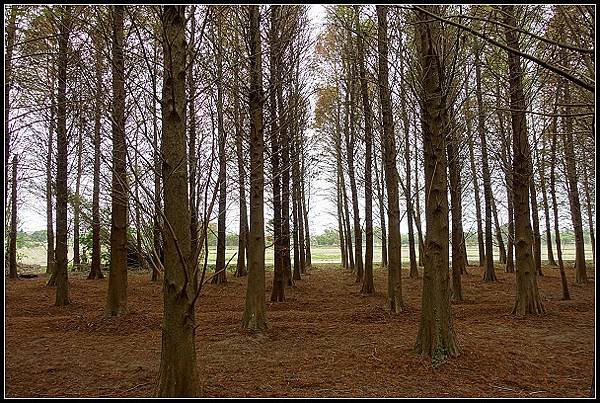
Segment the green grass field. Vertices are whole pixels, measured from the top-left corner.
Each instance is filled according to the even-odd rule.
[[[18,249],[19,262],[24,264],[46,266],[46,249],[45,244],[39,244],[35,246]],[[313,246],[311,250],[313,264],[334,263],[340,263],[341,259],[340,247],[325,247],[321,246],[317,247]],[[563,259],[566,261],[574,261],[575,257],[575,249],[573,244],[563,246]],[[467,248],[467,254],[470,263],[475,263],[478,258],[478,250],[476,246]],[[209,248],[208,264],[214,264],[216,259],[216,247]],[[267,265],[273,265],[273,248],[268,248],[265,256]],[[381,247],[376,246],[374,249],[374,263],[381,263]],[[237,253],[237,247],[228,247],[226,250],[226,262]],[[402,261],[407,263],[409,256],[408,247],[404,246],[401,252]],[[587,244],[585,246],[586,260],[592,260],[592,254],[591,245]],[[547,259],[546,247],[543,244],[542,257],[543,261]],[[232,258],[230,265],[236,265],[237,256]],[[498,249],[494,248],[494,256],[497,261],[498,258]],[[67,255],[72,259],[73,253],[70,247]],[[415,252],[418,254],[418,247]]]

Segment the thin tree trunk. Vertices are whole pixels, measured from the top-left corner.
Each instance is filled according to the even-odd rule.
[[[471,130],[471,121],[468,117],[466,120],[468,136],[469,157],[474,190],[475,206],[477,229],[477,234],[479,257],[479,266],[483,267],[485,264],[485,257],[484,234],[482,225],[480,193],[479,186],[478,176],[475,163],[474,150],[474,142]]]
[[[306,195],[305,188],[306,179],[305,168],[305,155],[306,154],[302,153],[301,158],[301,189],[300,187],[302,206],[302,210],[304,221],[305,245],[305,264],[306,268],[312,268],[312,259],[310,237],[310,232],[308,216],[309,206],[309,196]],[[304,148],[304,137],[301,138],[302,144],[302,148]]]
[[[378,34],[378,68],[379,96],[381,104],[383,125],[383,134],[384,164],[388,201],[388,207],[387,212],[388,216],[389,236],[388,253],[389,251],[387,308],[392,312],[398,313],[402,311],[403,306],[400,247],[401,249],[400,224],[399,197],[398,183],[399,179],[396,164],[397,153],[396,148],[388,73],[388,46],[387,23],[387,6],[377,6]]]
[[[536,267],[536,271],[539,276],[543,275],[541,269],[541,237],[539,227],[539,219],[537,198],[537,194],[534,181],[535,175],[533,170],[529,184],[530,190],[532,216],[533,236],[534,241],[533,244],[534,262]],[[533,167],[533,160],[531,164]]]
[[[506,264],[507,256],[505,247],[499,222],[495,199],[492,194],[491,203],[492,213],[494,222],[496,239],[497,241],[499,253],[499,262],[502,264]]]
[[[373,280],[373,235],[372,212],[373,191],[372,186],[372,113],[369,98],[368,87],[364,60],[363,37],[360,21],[360,10],[358,5],[354,5],[354,14],[357,33],[356,43],[361,95],[362,101],[363,115],[365,124],[364,133],[366,153],[365,154],[365,168],[364,172],[365,176],[365,232],[366,244],[364,274],[362,280],[361,294],[371,295],[375,292]]]
[[[17,247],[16,243],[17,237],[17,155],[15,154],[12,161],[11,206],[11,212],[9,250],[9,279],[18,279],[17,266]]]
[[[532,171],[525,113],[526,108],[522,82],[523,75],[519,56],[509,52],[508,57],[510,100],[513,140],[513,159],[512,182],[514,209],[517,292],[513,314],[519,315],[534,314],[542,314],[544,310],[538,289],[535,265],[532,254],[532,230],[530,220],[528,189]],[[514,6],[503,6],[505,24],[512,26],[517,26],[514,14]],[[518,49],[518,40],[514,32],[510,29],[505,29],[506,43],[513,48]]]
[[[112,13],[113,17],[112,54],[113,77],[112,81],[113,93],[113,116],[112,121],[113,155],[111,237],[110,241],[111,251],[108,293],[106,312],[106,316],[117,316],[124,315],[127,311],[127,253],[128,189],[126,163],[125,117],[124,113],[125,103],[123,46],[124,6],[113,6]]]
[[[161,203],[161,164],[158,131],[158,124],[156,102],[158,96],[157,89],[157,84],[158,46],[156,43],[153,64],[154,70],[151,75],[153,92],[152,103],[153,135],[153,152],[154,174],[154,203],[153,226],[153,260],[151,282],[157,282],[160,276],[159,269],[162,265],[161,259],[164,255],[161,239],[160,215]]]
[[[378,175],[379,169],[377,165],[377,158],[374,159],[375,169],[375,178],[377,197],[379,206],[379,214],[381,233],[381,240],[382,262],[382,267],[387,268],[388,264],[387,251],[387,239],[384,202],[385,197],[382,190],[385,185],[384,179],[383,162],[384,157],[382,154],[382,163],[381,170],[382,176],[380,182],[379,173]]]
[[[226,134],[224,128],[224,121],[223,112],[224,104],[222,92],[223,82],[223,74],[222,70],[223,66],[221,24],[220,12],[216,14],[218,15],[216,22],[217,35],[216,58],[217,80],[216,84],[217,90],[217,118],[218,140],[219,166],[219,173],[218,177],[219,183],[218,231],[215,270],[215,274],[212,278],[211,284],[217,284],[226,283],[225,257],[226,243],[226,196],[227,192],[226,175],[226,154],[225,150],[226,142]]]
[[[422,226],[421,214],[420,197],[419,170],[417,153],[415,152],[415,201],[414,210],[415,214],[412,216],[415,218],[415,222],[417,230],[419,254],[418,257],[418,266],[423,267],[424,245]],[[415,151],[418,146],[417,137],[417,130],[414,131],[415,144]]]
[[[552,240],[550,218],[549,206],[547,194],[545,171],[546,137],[547,135],[544,133],[542,137],[542,155],[541,160],[539,164],[539,170],[540,184],[543,202],[544,213],[546,234],[546,241],[548,260],[548,266],[557,266],[554,256],[552,245]]]
[[[46,163],[46,196],[47,236],[47,261],[46,273],[49,274],[47,285],[55,286],[55,248],[53,222],[53,213],[52,190],[53,186],[52,171],[53,149],[53,138],[55,127],[55,110],[56,110],[54,85],[54,77],[52,75],[50,93],[50,115],[48,137],[48,149]]]
[[[245,277],[248,273],[246,267],[246,261],[248,230],[248,223],[246,199],[245,176],[245,163],[243,149],[243,140],[242,119],[240,107],[240,96],[238,84],[239,82],[239,74],[237,68],[234,71],[234,92],[233,96],[236,146],[238,169],[239,201],[240,216],[239,221],[239,239],[237,260],[235,277]]]
[[[188,103],[189,107],[188,116],[189,121],[188,140],[189,147],[188,152],[189,179],[190,211],[191,215],[190,222],[191,246],[191,251],[196,251],[199,245],[198,232],[198,212],[196,208],[196,169],[197,163],[196,148],[196,82],[194,72],[195,31],[196,30],[195,11],[195,6],[192,5],[189,15],[191,22],[191,29],[188,54],[188,78],[187,83],[189,96]]]
[[[576,169],[576,164],[573,141],[573,119],[571,115],[571,108],[569,106],[565,107],[564,128],[563,144],[568,186],[567,185],[572,222],[575,235],[575,243],[576,253],[575,264],[576,284],[583,284],[587,282],[586,264],[585,260],[581,210],[578,186],[578,177]],[[566,83],[564,88],[563,97],[563,104],[568,105],[571,103],[570,89],[570,84]]]
[[[595,229],[593,221],[592,206],[590,194],[590,188],[587,168],[583,167],[584,179],[584,187],[586,202],[586,206],[587,214],[589,229],[589,234],[591,243],[592,251],[593,264],[595,265]]]
[[[339,183],[341,195],[342,208],[346,250],[346,254],[348,262],[348,267],[352,273],[355,269],[354,264],[354,259],[352,243],[352,238],[350,226],[350,221],[348,203],[348,198],[346,190],[345,180],[342,162],[342,150],[341,146],[342,140],[342,131],[340,123],[340,116],[341,109],[338,97],[338,101],[336,109],[336,119],[335,124],[336,132],[335,136],[336,154],[336,165],[339,178]],[[346,114],[346,120],[349,118]]]
[[[564,264],[562,257],[562,252],[558,214],[558,207],[556,195],[556,188],[555,184],[556,180],[555,175],[556,155],[557,135],[552,135],[551,152],[550,175],[550,191],[552,202],[556,243],[557,254],[559,270],[561,275],[562,297],[563,300],[569,300],[570,298]],[[556,117],[554,117],[552,123],[553,133],[556,133]]]
[[[270,22],[271,24],[269,34],[270,50],[269,54],[270,58],[270,94],[269,98],[270,126],[271,157],[272,175],[273,205],[273,226],[274,270],[273,283],[271,297],[272,302],[285,302],[285,275],[281,250],[282,244],[281,240],[282,236],[281,199],[280,166],[279,160],[280,154],[279,143],[279,130],[277,116],[277,109],[276,98],[277,86],[281,85],[277,72],[278,64],[279,42],[278,38],[279,34],[278,22],[279,18],[278,12],[279,6],[273,5],[270,9]]]
[[[485,217],[485,260],[483,281],[497,281],[495,273],[493,259],[492,220],[492,202],[491,177],[488,162],[487,146],[484,120],[485,118],[483,107],[483,96],[481,86],[482,85],[480,56],[481,48],[478,48],[475,52],[476,82],[476,90],[478,110],[478,131],[481,143],[483,183],[484,191]]]
[[[458,140],[454,130],[446,146],[450,187],[451,206],[452,260],[452,296],[455,301],[463,301],[461,279],[461,274],[464,270],[464,261],[462,244],[463,240],[461,187],[459,158],[458,151]]]
[[[93,180],[92,211],[92,255],[90,272],[87,279],[102,279],[104,276],[101,269],[100,216],[100,212],[99,201],[100,191],[101,135],[102,91],[102,56],[100,28],[99,23],[93,35],[95,63],[95,86],[94,135],[93,139],[94,153]]]
[[[154,393],[155,397],[196,397],[199,393],[198,371],[196,359],[195,336],[195,297],[197,285],[193,278],[193,273],[196,265],[192,262],[190,223],[191,219],[188,195],[188,176],[187,169],[180,169],[187,163],[185,123],[185,61],[186,57],[185,34],[185,6],[164,6],[163,17],[164,40],[163,44],[164,64],[164,76],[162,96],[162,113],[163,119],[161,151],[163,161],[165,230],[163,234],[165,255],[163,291],[164,313],[161,329],[162,338],[161,359],[157,383]]]
[[[506,188],[508,220],[507,227],[507,251],[505,271],[512,274],[515,271],[514,266],[514,219],[512,187],[512,162],[509,150],[511,145],[511,140],[504,128],[504,120],[502,111],[500,109],[499,99],[501,95],[500,92],[499,80],[497,83],[497,97],[498,101],[497,106],[498,111],[497,111],[502,139],[501,150],[501,156],[504,167]]]
[[[444,69],[436,46],[440,41],[440,24],[436,22],[425,22],[431,19],[422,12],[417,12],[417,46],[421,60],[423,93],[421,111],[424,154],[426,221],[426,230],[421,317],[415,350],[418,353],[430,356],[434,367],[441,365],[450,357],[457,356],[459,351],[452,323],[449,281],[449,251],[447,183],[447,166],[445,140],[448,128],[448,107],[443,86],[444,80],[443,73]],[[439,14],[439,6],[425,6],[425,8]]]
[[[75,192],[73,206],[73,269],[78,269],[81,264],[80,248],[80,244],[79,240],[80,236],[80,191],[82,168],[82,134],[81,132],[84,128],[80,126],[77,130],[78,131],[77,160],[77,166]],[[79,111],[80,115],[83,111]]]
[[[5,106],[4,104],[5,119],[4,129],[5,137],[5,205],[7,204],[8,190],[8,169],[9,161],[11,136],[9,123],[10,107],[10,91],[12,83],[12,59],[16,34],[16,26],[17,6],[12,5],[10,11],[6,28],[7,40],[5,56]]]
[[[68,238],[67,223],[68,190],[67,185],[67,154],[68,143],[66,127],[66,87],[68,56],[67,52],[71,26],[71,6],[62,6],[61,11],[59,41],[58,70],[57,115],[57,159],[56,192],[56,250],[55,255],[56,263],[55,267],[56,285],[56,294],[55,305],[61,306],[70,304],[67,264],[67,242]]]
[[[264,164],[263,153],[264,149],[263,134],[263,103],[261,53],[260,22],[259,5],[249,6],[250,24],[248,33],[250,56],[250,94],[249,98],[250,114],[250,181],[251,185],[250,194],[250,232],[248,248],[248,262],[249,270],[245,309],[242,319],[242,328],[254,330],[264,329],[269,326],[266,316],[265,296],[264,223],[263,198],[264,176]]]

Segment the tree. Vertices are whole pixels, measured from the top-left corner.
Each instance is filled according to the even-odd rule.
[[[123,46],[124,6],[113,6],[112,11],[112,88],[113,92],[112,115],[113,166],[112,175],[111,229],[110,240],[110,266],[106,312],[107,316],[121,316],[127,312],[127,238],[128,216],[128,191],[126,161],[125,109],[124,67]]]
[[[196,265],[193,258],[195,251],[191,250],[190,223],[191,219],[188,195],[188,175],[186,167],[187,158],[185,136],[185,70],[186,66],[185,23],[185,6],[164,6],[162,17],[163,31],[164,77],[162,95],[162,112],[163,120],[161,150],[164,185],[164,214],[165,226],[163,233],[165,259],[163,288],[164,312],[162,324],[162,338],[161,359],[158,380],[154,394],[158,397],[195,397],[199,394],[198,374],[195,344],[195,317],[196,283],[193,279]]]
[[[93,141],[94,151],[93,178],[92,213],[92,255],[90,272],[87,279],[102,279],[104,276],[100,267],[101,262],[100,229],[101,225],[100,220],[100,208],[99,204],[100,188],[101,131],[102,95],[102,45],[100,31],[100,23],[98,20],[96,30],[92,35],[92,39],[94,47],[95,63],[95,86],[94,127]]]
[[[388,203],[387,207],[389,240],[388,247],[388,293],[387,308],[391,311],[397,313],[401,311],[403,307],[401,276],[401,266],[400,253],[401,243],[399,226],[400,222],[398,180],[398,174],[396,166],[396,150],[391,103],[388,78],[388,47],[387,24],[387,6],[377,6],[378,30],[378,72],[379,96],[381,104],[383,123],[383,134],[384,164]]]
[[[248,281],[245,308],[242,320],[242,327],[249,330],[257,330],[264,329],[269,326],[266,315],[265,297],[264,220],[263,202],[264,170],[264,160],[263,153],[264,149],[263,132],[263,95],[261,79],[262,75],[261,56],[260,19],[259,5],[249,6],[249,22],[248,39],[250,55],[250,91],[249,95],[250,121],[250,223],[248,249]]]
[[[227,192],[226,161],[226,144],[227,138],[224,126],[224,119],[223,80],[223,52],[222,45],[223,41],[222,34],[222,15],[224,8],[215,14],[217,15],[214,22],[216,26],[215,44],[216,60],[217,114],[218,146],[219,170],[218,180],[219,184],[218,225],[217,250],[215,268],[215,274],[212,278],[212,283],[217,284],[226,283],[225,241],[226,235],[226,196]]]
[[[476,85],[476,89],[478,112],[478,131],[481,143],[483,181],[484,191],[485,217],[485,260],[483,281],[496,281],[497,279],[495,274],[493,262],[492,235],[492,202],[491,177],[488,162],[487,146],[485,128],[485,113],[483,107],[483,96],[481,86],[481,66],[480,55],[481,49],[479,46],[475,51]]]
[[[364,61],[365,55],[364,56],[363,33],[360,21],[360,10],[358,5],[354,6],[357,35],[356,44],[357,60],[359,71],[360,85],[364,122],[365,126],[364,131],[365,141],[366,147],[364,179],[365,183],[365,234],[366,242],[365,261],[363,281],[361,291],[362,294],[374,294],[375,291],[373,281],[373,237],[372,214],[372,203],[373,197],[372,184],[372,114],[369,97],[365,65]]]
[[[534,313],[539,315],[545,311],[538,291],[536,270],[532,254],[532,243],[533,239],[530,219],[528,190],[532,171],[529,145],[525,115],[525,101],[522,80],[523,73],[521,68],[519,55],[509,51],[508,58],[511,119],[513,136],[512,141],[513,148],[512,191],[514,208],[515,242],[515,258],[517,286],[517,294],[513,314],[522,315]],[[503,6],[504,22],[511,27],[516,27],[516,19],[514,15],[514,6]],[[518,49],[518,39],[513,29],[505,28],[506,43],[512,48]]]
[[[9,279],[18,279],[17,266],[17,155],[15,154],[12,161],[11,205],[10,237],[9,246]]]
[[[449,127],[448,116],[448,107],[445,90],[442,86],[445,81],[443,61],[438,48],[442,29],[439,22],[432,22],[424,12],[416,11],[417,46],[421,68],[422,93],[421,102],[421,115],[424,151],[425,189],[426,232],[424,250],[424,265],[421,318],[415,348],[415,352],[431,356],[434,367],[440,365],[449,357],[458,356],[459,350],[453,328],[450,300],[449,275],[449,255],[448,212],[445,140]],[[437,13],[440,6],[425,6],[426,10]]]
[[[67,52],[72,23],[71,18],[71,6],[64,6],[59,9],[60,15],[59,40],[59,49],[57,67],[58,86],[57,91],[57,163],[56,186],[56,247],[55,258],[56,296],[55,305],[60,306],[70,304],[67,265],[67,206],[68,202],[67,177],[67,150],[68,146],[66,126],[67,115],[66,104],[66,87],[68,60]]]

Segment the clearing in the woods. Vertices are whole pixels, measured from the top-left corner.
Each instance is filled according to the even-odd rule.
[[[571,300],[562,302],[559,269],[544,267],[538,281],[546,311],[546,315],[518,318],[510,314],[515,299],[515,276],[497,268],[498,283],[483,283],[481,268],[470,267],[462,279],[465,302],[452,305],[454,327],[463,354],[434,370],[429,359],[412,353],[420,318],[422,279],[409,279],[407,267],[403,269],[405,312],[392,316],[385,311],[387,272],[381,269],[374,270],[376,295],[372,297],[361,296],[351,273],[334,265],[318,265],[286,292],[287,302],[274,304],[267,302],[267,314],[272,328],[260,334],[249,333],[239,328],[244,305],[246,279],[228,276],[228,284],[218,285],[206,284],[196,308],[198,363],[202,397],[284,396],[301,397],[584,397],[590,394],[594,354],[594,282],[581,286],[570,283]],[[87,281],[83,275],[70,275],[72,303],[64,307],[52,306],[55,290],[44,286],[45,276],[6,283],[6,396],[12,397],[136,397],[152,395],[160,362],[162,304],[162,282],[150,283],[148,273],[131,272],[129,279],[129,313],[122,317],[104,319],[107,281]],[[269,300],[272,271],[267,271],[265,299]],[[576,275],[570,266],[566,273],[570,280]],[[588,277],[596,277],[590,266]]]

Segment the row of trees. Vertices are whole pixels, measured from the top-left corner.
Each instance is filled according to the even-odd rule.
[[[273,302],[285,302],[285,292],[311,265],[309,219],[310,182],[319,153],[335,190],[342,264],[354,273],[364,295],[373,295],[374,200],[378,206],[384,263],[388,271],[388,310],[397,313],[403,311],[400,220],[408,218],[410,277],[423,276],[422,309],[416,351],[431,356],[435,366],[460,352],[452,326],[450,299],[462,300],[461,277],[467,266],[463,207],[474,199],[480,259],[485,281],[495,281],[492,226],[506,271],[516,271],[517,289],[514,314],[543,313],[536,277],[542,274],[537,189],[543,198],[547,240],[552,220],[565,299],[568,295],[559,229],[559,198],[565,183],[576,241],[576,283],[586,282],[579,180],[582,175],[591,236],[593,171],[584,156],[593,154],[593,41],[593,9],[582,6],[361,7],[357,5],[328,7],[324,32],[316,45],[319,66],[303,57],[312,45],[306,6],[37,6],[8,8],[5,104],[6,155],[13,154],[9,253],[16,255],[17,165],[31,192],[37,192],[47,199],[49,284],[56,284],[56,305],[69,304],[67,264],[68,209],[71,205],[75,256],[82,222],[93,229],[91,278],[101,278],[100,242],[111,246],[106,315],[117,316],[127,312],[127,255],[131,245],[152,269],[152,281],[163,273],[164,315],[157,396],[188,396],[198,394],[194,307],[205,282],[226,282],[225,240],[227,195],[239,194],[239,241],[235,274],[248,279],[242,327],[255,330],[268,328],[265,295],[265,248],[274,247]],[[217,259],[214,273],[206,279],[209,223],[217,216]],[[320,73],[314,122],[318,136],[309,136],[311,73]],[[265,211],[272,211],[273,246],[265,243]],[[505,210],[508,224],[507,246],[500,232],[500,218]],[[16,260],[10,257],[10,277],[16,277]],[[91,178],[92,201],[85,200]],[[550,184],[544,183],[549,168]]]
[[[273,240],[276,259],[272,301],[285,301],[285,287],[294,284],[311,264],[309,224],[308,220],[311,167],[308,135],[310,82],[306,79],[306,61],[300,57],[310,44],[306,6],[272,7],[267,15],[258,7],[194,6],[136,7],[114,6],[13,6],[9,8],[6,102],[6,155],[13,155],[11,196],[10,278],[16,278],[17,172],[18,167],[30,193],[43,193],[47,201],[48,285],[56,285],[56,305],[69,305],[67,241],[70,225],[74,240],[73,264],[80,264],[79,238],[85,227],[92,229],[92,255],[89,279],[102,278],[100,246],[103,242],[111,250],[106,316],[121,316],[127,312],[127,260],[132,248],[152,270],[152,282],[163,276],[164,310],[161,364],[156,394],[160,396],[187,396],[197,394],[194,307],[205,280],[213,209],[217,219],[217,260],[212,283],[225,283],[228,264],[225,260],[227,198],[237,192],[239,203],[239,244],[235,276],[249,276],[242,327],[255,330],[267,328],[265,297],[265,205],[273,211]],[[260,37],[265,30],[269,33],[267,42]],[[272,190],[272,197],[264,193],[267,186]]]
[[[319,87],[315,118],[316,127],[331,158],[329,168],[336,203],[342,265],[354,273],[364,295],[373,294],[373,199],[378,203],[383,263],[388,269],[388,307],[396,312],[402,309],[398,222],[400,192],[403,196],[408,229],[410,278],[419,276],[419,266],[423,266],[422,316],[416,350],[430,354],[436,362],[459,353],[452,329],[450,298],[462,301],[461,276],[468,267],[465,232],[476,232],[484,282],[496,280],[493,252],[494,242],[507,272],[516,272],[517,288],[513,313],[520,315],[545,312],[537,288],[537,275],[542,275],[540,210],[544,213],[549,265],[559,266],[563,284],[563,298],[569,298],[560,238],[559,196],[566,195],[576,242],[575,283],[587,282],[579,189],[583,190],[593,245],[594,169],[586,155],[594,154],[593,113],[593,8],[574,6],[463,6],[385,7],[336,6],[328,8],[327,24],[317,46],[323,78]],[[475,213],[474,221],[465,216],[464,206]],[[424,197],[425,219],[421,218],[421,201]],[[476,231],[462,225],[476,222]],[[366,239],[364,256],[362,246],[363,228]],[[503,216],[507,225],[499,225]],[[504,237],[501,228],[509,230]],[[451,288],[448,271],[451,266]]]

